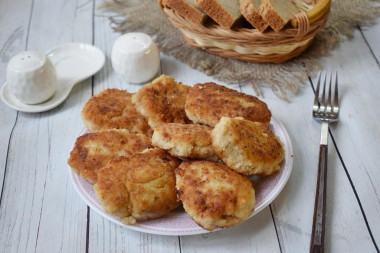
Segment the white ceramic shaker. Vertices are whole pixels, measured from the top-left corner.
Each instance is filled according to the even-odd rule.
[[[28,104],[36,104],[44,102],[53,96],[56,90],[57,80],[55,68],[49,59],[42,53],[34,51],[26,51],[13,56],[7,65],[7,83],[11,92],[23,103]]]
[[[111,58],[113,67],[116,72],[123,76],[124,80],[130,83],[143,83],[150,80],[158,73],[160,66],[160,58],[159,51],[157,46],[149,35],[142,33],[128,33],[119,37],[115,42],[112,51]]]

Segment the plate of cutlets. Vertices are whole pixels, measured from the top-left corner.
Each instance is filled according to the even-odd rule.
[[[287,182],[293,168],[293,154],[291,141],[284,126],[273,117],[266,103],[257,98],[214,83],[200,83],[190,86],[177,82],[169,76],[162,75],[134,93],[116,89],[107,89],[89,99],[84,106],[81,115],[85,126],[75,141],[69,156],[70,175],[74,185],[79,194],[90,207],[104,217],[115,223],[137,231],[154,234],[178,236],[206,233],[238,225],[259,212],[271,203],[281,191]]]

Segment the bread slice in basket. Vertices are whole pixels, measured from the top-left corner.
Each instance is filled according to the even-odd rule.
[[[260,7],[262,2],[262,0],[240,0],[240,9],[242,14],[247,21],[255,28],[261,32],[265,31],[268,27],[268,23],[264,20],[259,12]]]
[[[260,13],[263,18],[270,26],[273,30],[277,32],[281,30],[294,16],[301,11],[289,0],[264,0],[260,7]]]
[[[207,16],[206,14],[195,6],[195,0],[159,0],[159,4],[164,7],[168,7],[168,8],[172,9],[185,18],[191,22],[195,24],[202,24],[205,19]]]
[[[195,0],[195,5],[199,7],[202,10],[217,23],[221,26],[225,28],[230,28],[241,19],[242,15],[240,9],[239,0]]]

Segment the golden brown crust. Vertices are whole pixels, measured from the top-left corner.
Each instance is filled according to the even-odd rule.
[[[132,216],[137,220],[143,220],[160,217],[167,214],[179,205],[176,198],[175,185],[175,177],[174,170],[180,165],[180,160],[171,156],[163,150],[155,148],[146,150],[131,157],[127,165],[128,174],[127,177],[126,186],[130,195],[130,199],[132,207],[131,212]]]
[[[138,113],[131,99],[132,94],[124,90],[114,89],[107,89],[91,97],[83,108],[81,115],[86,127],[91,131],[97,131],[113,129],[127,129],[130,133],[137,134],[144,134],[151,138],[153,131],[149,126],[145,117]]]
[[[217,161],[220,159],[216,154],[212,146],[211,134],[212,128],[202,125],[171,123],[165,123],[155,129],[152,138],[152,143],[153,145],[166,150],[172,155],[176,157],[195,159],[203,159]]]
[[[95,193],[99,200],[100,200],[105,211],[113,215],[116,215],[122,218],[131,216],[131,206],[129,194],[125,184],[127,180],[127,176],[128,170],[126,164],[129,158],[125,157],[118,157],[111,161],[97,173],[97,182],[94,186]]]
[[[195,123],[199,123],[206,124],[210,126],[215,126],[223,116],[230,117],[243,117],[249,120],[254,121],[263,122],[268,126],[271,118],[271,113],[266,104],[256,97],[245,94],[211,82],[203,84],[196,84],[190,91],[186,100],[185,110],[187,117]]]
[[[138,221],[142,221],[147,219],[160,217],[167,214],[172,210],[176,208],[179,204],[176,198],[174,169],[180,164],[179,160],[169,155],[164,151],[160,149],[148,149],[129,157],[120,157],[113,160],[105,167],[98,172],[98,181],[94,186],[95,193],[101,202],[105,211],[113,215],[119,216],[124,224],[132,224]]]
[[[172,9],[186,19],[192,22],[192,23],[200,25],[204,20],[206,17],[205,13],[204,13],[197,8],[191,4],[186,0],[164,0],[160,1],[161,6],[168,7]]]
[[[240,117],[238,118],[231,118],[223,117],[215,127],[212,132],[212,140],[214,149],[226,164],[237,172],[247,175],[259,174],[260,175],[269,175],[279,170],[281,162],[284,158],[284,150],[280,141],[267,127],[267,126],[259,122],[253,122]]]
[[[140,134],[131,134],[125,129],[111,130],[89,133],[85,134],[77,138],[67,163],[72,167],[74,171],[91,183],[96,183],[97,179],[97,171],[106,165],[110,161],[115,158],[121,156],[129,156],[145,149],[151,147],[150,139],[144,135]]]
[[[235,172],[223,164],[206,161],[193,161],[191,162],[183,162],[176,171],[176,185],[178,197],[182,201],[184,208],[191,218],[199,225],[208,230],[212,230],[219,227],[229,227],[237,224],[246,219],[252,213],[255,202],[255,193],[251,183],[248,178]]]
[[[132,100],[135,104],[138,111],[143,115],[148,118],[148,123],[153,129],[164,123],[188,123],[189,121],[184,110],[186,97],[190,89],[189,86],[178,83],[172,78],[166,75],[162,75],[151,83],[143,87],[136,93],[132,96]]]

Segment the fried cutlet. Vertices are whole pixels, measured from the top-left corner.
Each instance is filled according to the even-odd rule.
[[[178,197],[182,202],[185,210],[192,219],[200,226],[208,230],[212,230],[219,227],[229,227],[237,224],[246,219],[252,213],[255,203],[255,192],[249,179],[246,177],[237,173],[224,164],[207,161],[190,161],[188,162],[183,162],[176,171],[176,186]]]
[[[94,190],[96,195],[100,201],[103,207],[106,212],[119,217],[127,219],[131,214],[131,204],[130,200],[129,193],[126,186],[127,176],[128,170],[126,164],[129,158],[122,156],[110,161],[107,165],[99,170],[97,174],[97,181],[94,186]]]
[[[114,89],[107,89],[91,97],[84,107],[81,113],[82,118],[87,128],[91,131],[97,131],[113,129],[127,129],[130,133],[137,134],[144,134],[151,138],[153,131],[149,126],[146,118],[139,113],[132,102],[132,94],[124,90]]]
[[[94,186],[95,193],[101,202],[105,211],[113,215],[119,216],[124,224],[130,224],[147,219],[160,217],[167,214],[172,210],[178,207],[179,203],[176,198],[174,169],[180,164],[179,160],[171,156],[163,150],[159,149],[147,149],[142,152],[129,157],[122,157],[114,159],[98,172],[98,181]]]
[[[284,158],[284,150],[278,137],[273,134],[267,127],[265,124],[258,122],[252,122],[241,117],[235,118],[222,117],[222,118],[212,131],[212,143],[216,152],[229,167],[240,173],[247,175],[251,175],[256,174],[265,176],[273,173],[279,169],[281,163]]]
[[[131,134],[125,129],[111,130],[89,133],[85,134],[77,138],[68,160],[68,163],[75,172],[93,184],[97,182],[97,171],[107,164],[111,160],[120,156],[128,156],[140,152],[145,149],[151,147],[151,142],[149,138],[142,134]]]
[[[268,126],[271,118],[271,113],[267,106],[264,102],[253,96],[245,94],[211,82],[208,83],[198,84],[192,87],[186,99],[185,110],[188,118],[195,123],[205,124],[211,126],[215,126],[223,116],[230,117],[243,117],[249,120],[254,121],[262,122]]]
[[[160,217],[167,214],[180,205],[176,198],[175,181],[175,176],[174,171],[180,164],[180,160],[171,156],[165,151],[161,149],[155,148],[146,150],[131,157],[127,165],[128,172],[126,185],[129,193],[132,206],[131,214],[137,221]]]
[[[212,128],[202,125],[171,123],[166,123],[154,129],[154,133],[152,137],[152,144],[157,147],[167,150],[172,156],[184,158],[197,159],[202,159],[214,161],[218,161],[220,159],[215,152],[212,146],[211,134]]]
[[[161,75],[149,84],[144,86],[136,93],[132,96],[132,100],[135,105],[137,110],[143,115],[148,118],[148,123],[153,129],[163,123],[188,123],[189,121],[184,110],[186,97],[190,89],[190,87],[177,82],[172,78],[166,75]]]

